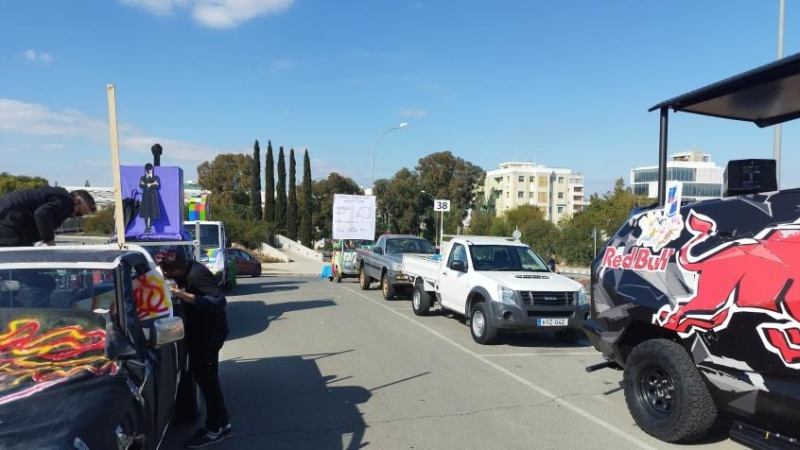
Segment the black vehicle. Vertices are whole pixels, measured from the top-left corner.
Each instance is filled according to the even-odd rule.
[[[800,53],[664,102],[650,109],[660,111],[659,204],[631,215],[592,263],[592,318],[584,325],[588,338],[608,361],[586,369],[591,371],[604,367],[624,369],[623,383],[627,405],[637,424],[647,433],[667,442],[691,441],[702,436],[724,415],[733,417],[730,437],[755,448],[800,448],[800,314],[800,188],[777,191],[774,160],[731,161],[727,166],[723,198],[683,204],[666,190],[667,129],[669,109],[751,122],[762,128],[800,117]]]
[[[183,361],[178,344],[183,337],[183,319],[174,316],[165,281],[143,249],[120,250],[117,245],[72,247],[13,248],[0,250],[0,360],[0,448],[7,449],[134,449],[157,449],[173,415],[176,393]]]

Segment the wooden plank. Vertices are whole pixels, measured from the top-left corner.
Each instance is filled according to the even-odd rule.
[[[115,226],[117,237],[117,242],[120,248],[126,248],[125,241],[125,229],[121,188],[121,178],[119,158],[119,143],[117,125],[117,118],[115,94],[115,87],[112,83],[107,86],[108,96],[109,124],[112,166],[114,185],[115,217]]]

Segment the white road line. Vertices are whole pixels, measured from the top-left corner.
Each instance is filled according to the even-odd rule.
[[[555,394],[540,386],[514,373],[498,364],[450,339],[433,329],[425,325],[411,317],[407,316],[396,310],[372,299],[360,292],[348,288],[344,286],[338,285],[342,288],[410,322],[429,332],[454,347],[472,356],[482,362],[533,390],[601,427],[634,444],[640,448],[650,450],[656,450],[655,448],[609,423],[596,417],[591,413],[559,397]]]
[[[479,354],[479,356],[492,358],[497,357],[517,357],[540,356],[570,356],[593,355],[598,355],[598,352],[540,352],[538,353],[517,353],[495,354]]]

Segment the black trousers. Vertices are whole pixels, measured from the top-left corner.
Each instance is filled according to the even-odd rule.
[[[206,423],[206,428],[211,431],[216,431],[229,423],[228,411],[226,409],[219,379],[219,351],[222,346],[222,342],[193,342],[189,341],[189,361],[190,369],[205,399],[207,412]]]

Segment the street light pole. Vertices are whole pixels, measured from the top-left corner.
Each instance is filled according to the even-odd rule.
[[[776,176],[777,188],[780,189],[781,163],[780,164],[781,154],[781,125],[778,124],[774,126],[773,156],[776,162]],[[779,0],[778,46],[778,53],[777,58],[778,60],[783,58],[784,28],[784,20],[785,0]]]
[[[371,168],[371,187],[374,186],[374,169],[375,153],[378,143],[383,136],[389,132],[395,130],[404,128],[408,126],[408,123],[403,122],[396,126],[388,129],[381,133],[376,139],[374,143],[372,151]]]

